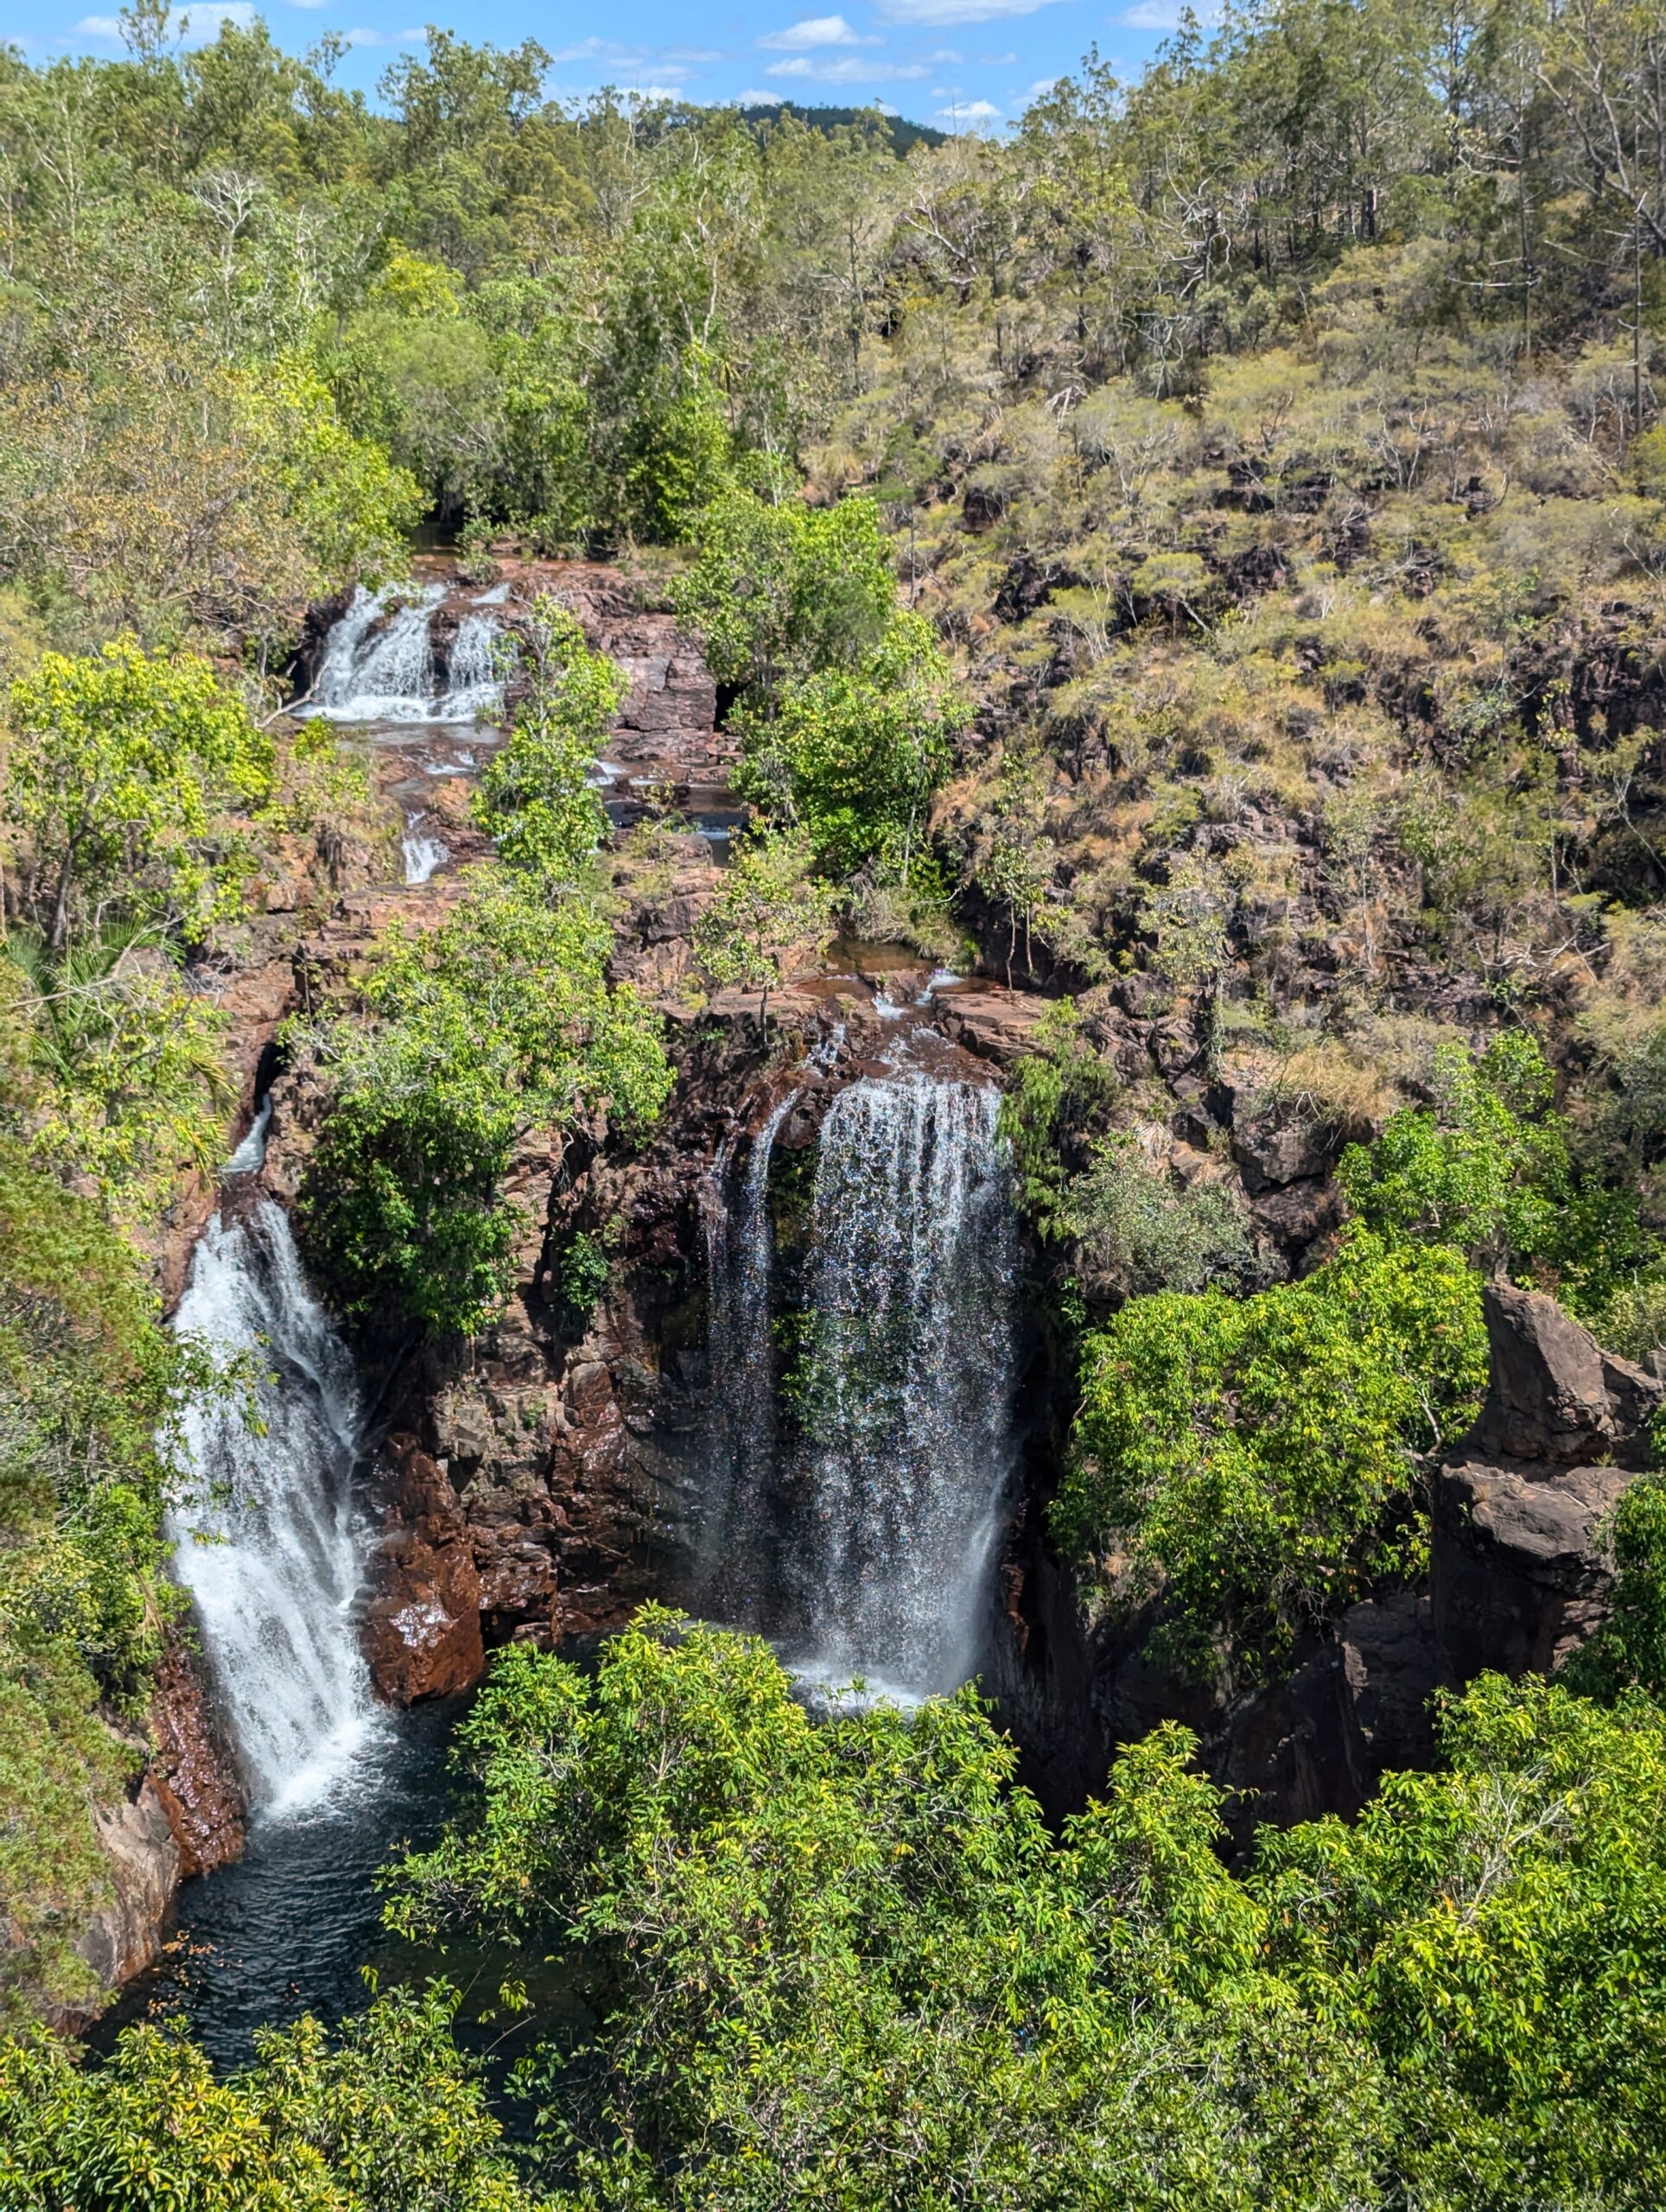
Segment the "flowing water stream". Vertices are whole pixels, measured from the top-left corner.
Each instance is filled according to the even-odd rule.
[[[212,1219],[198,1243],[175,1325],[222,1351],[253,1355],[268,1374],[258,1386],[258,1428],[236,1403],[212,1402],[189,1410],[183,1434],[197,1489],[190,1503],[170,1516],[176,1573],[191,1595],[204,1647],[242,1765],[251,1808],[274,1815],[302,1808],[325,1794],[362,1750],[378,1719],[353,1617],[366,1548],[353,1488],[361,1410],[352,1357],[307,1285],[285,1213],[266,1198],[245,1217]]]
[[[711,1367],[722,1436],[709,1521],[707,1609],[768,1632],[806,1684],[835,1684],[859,1675],[881,1693],[911,1698],[954,1688],[976,1669],[988,1612],[989,1567],[1000,1508],[1014,1461],[1016,1228],[993,1088],[905,1065],[842,1089],[822,1121],[811,1178],[797,1304],[781,1307],[769,1192],[776,1136],[796,1099],[790,1095],[760,1128],[738,1176],[732,1147],[715,1169],[718,1225],[711,1236]],[[784,1437],[777,1391],[790,1397],[793,1434]]]
[[[451,594],[451,586],[440,581],[412,591],[394,584],[372,593],[359,586],[346,613],[330,629],[308,696],[296,711],[349,724],[468,723],[494,719],[501,706],[502,692],[494,659],[499,620],[485,610],[489,596],[483,594],[457,623],[447,650],[436,652],[433,617]]]

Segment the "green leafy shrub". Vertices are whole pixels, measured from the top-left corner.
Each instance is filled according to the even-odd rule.
[[[104,2065],[81,2066],[61,2044],[43,2037],[0,2046],[0,2200],[13,2212],[58,2212],[64,2205],[169,2206],[177,2212],[519,2212],[530,2207],[476,2081],[450,2038],[451,1997],[442,1986],[420,1995],[397,1992],[343,2024],[333,2041],[310,2016],[287,2029],[258,2031],[255,2063],[224,2081],[178,2027],[137,2026],[124,2032]]]
[[[1009,1148],[1020,1198],[1043,1237],[1058,1241],[1068,1236],[1069,1185],[1072,1166],[1079,1167],[1095,1134],[1104,1135],[1103,1124],[1122,1090],[1112,1065],[1086,1036],[1079,1011],[1070,1001],[1059,1001],[1046,1007],[1032,1037],[1030,1049],[1016,1060],[1001,1103],[1000,1130]]]
[[[1252,1889],[1269,1913],[1269,1962],[1320,2019],[1363,2021],[1385,2072],[1395,2122],[1392,2200],[1453,2212],[1532,2203],[1646,2207],[1666,2184],[1666,2137],[1657,2074],[1666,2017],[1661,1907],[1666,1877],[1666,1734],[1659,1710],[1637,1700],[1610,1713],[1555,1685],[1485,1675],[1441,1716],[1442,1772],[1390,1775],[1352,1827],[1333,1819],[1261,1834]]]
[[[577,1231],[568,1240],[556,1274],[556,1293],[569,1326],[576,1332],[587,1327],[608,1284],[611,1263],[602,1241],[586,1231]]]
[[[547,897],[575,887],[607,833],[607,816],[588,775],[605,747],[629,681],[615,662],[589,651],[576,618],[546,598],[539,600],[525,625],[531,679],[506,741],[490,759],[474,801],[474,820],[494,839],[504,864],[537,882]]]
[[[360,1010],[345,1011],[303,1032],[328,1069],[332,1102],[302,1196],[301,1216],[309,1243],[348,1313],[364,1317],[378,1311],[429,1329],[467,1333],[477,1326],[506,1287],[518,1220],[501,1192],[515,1143],[533,1128],[558,1128],[580,1112],[607,1109],[616,1129],[627,1136],[654,1121],[672,1083],[654,1018],[629,987],[608,988],[604,973],[613,939],[607,924],[581,900],[544,906],[510,880],[486,879],[435,931],[415,937],[390,933],[359,990]]]
[[[907,889],[919,872],[926,806],[951,760],[951,739],[970,717],[927,624],[917,615],[899,613],[876,649],[856,669],[819,671],[785,688],[773,719],[754,713],[740,716],[745,751],[738,781],[742,795],[796,817],[804,827],[823,869],[846,877],[863,868]],[[917,887],[929,895],[935,885],[928,874]]]
[[[1413,1458],[1459,1433],[1473,1417],[1488,1370],[1478,1284],[1458,1254],[1442,1246],[1392,1246],[1357,1230],[1313,1276],[1235,1301],[1217,1291],[1136,1299],[1086,1340],[1071,1461],[1053,1511],[1059,1537],[1084,1565],[1126,1550],[1138,1593],[1163,1592],[1162,1654],[1180,1668],[1204,1667],[1222,1639],[1250,1670],[1275,1666],[1300,1630],[1330,1617],[1385,1576],[1415,1573],[1424,1555],[1427,1524]]]
[[[1400,1109],[1371,1145],[1349,1147],[1337,1171],[1352,1211],[1375,1234],[1428,1239],[1462,1249],[1486,1270],[1550,1269],[1566,1301],[1579,1310],[1594,1310],[1627,1268],[1651,1254],[1652,1242],[1639,1226],[1635,1196],[1580,1174],[1574,1163],[1566,1118],[1549,1110],[1554,1082],[1538,1044],[1522,1032],[1504,1032],[1477,1058],[1452,1045],[1438,1047],[1434,1057],[1435,1102],[1433,1107]]]
[[[766,711],[773,708],[785,687],[821,672],[858,670],[884,639],[896,616],[895,580],[877,505],[869,499],[852,499],[817,510],[791,496],[773,500],[736,488],[714,502],[701,517],[698,557],[675,589],[677,612],[702,635],[707,662],[718,683],[735,689]]]
[[[1057,1212],[1058,1224],[1077,1244],[1084,1273],[1096,1294],[1127,1296],[1163,1289],[1195,1293],[1216,1278],[1240,1276],[1252,1269],[1255,1256],[1246,1207],[1235,1185],[1211,1177],[1183,1184],[1160,1162],[1148,1157],[1136,1135],[1115,1132],[1093,1144],[1085,1172],[1069,1183]]]
[[[1612,1702],[1627,1689],[1637,1688],[1657,1700],[1666,1700],[1666,1475],[1656,1473],[1642,1477],[1627,1489],[1612,1514],[1606,1534],[1612,1554],[1614,1580],[1610,1616],[1568,1663],[1563,1673],[1570,1687]]]
[[[209,663],[194,657],[152,658],[126,636],[82,658],[49,653],[10,688],[10,715],[16,734],[9,761],[4,815],[27,839],[29,906],[53,954],[60,953],[73,932],[113,908],[197,943],[214,923],[242,912],[242,878],[252,867],[246,832],[237,824],[271,793],[273,748],[237,696],[223,690]]]
[[[828,935],[831,894],[811,874],[813,855],[801,833],[763,831],[750,835],[739,844],[714,897],[696,921],[692,938],[703,969],[718,985],[760,990],[760,1027],[766,1027],[768,995],[784,982],[795,959],[811,960],[818,953]]]

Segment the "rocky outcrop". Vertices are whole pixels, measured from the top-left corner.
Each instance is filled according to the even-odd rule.
[[[370,1599],[363,1623],[363,1647],[378,1695],[398,1707],[467,1689],[478,1680],[484,1666],[481,1582],[467,1520],[448,1475],[406,1434],[389,1440],[393,1469],[384,1483],[388,1499],[386,1526],[369,1563]]]
[[[153,1780],[147,1775],[134,1798],[112,1807],[94,1808],[92,1817],[99,1840],[109,1863],[113,1890],[111,1901],[94,1913],[76,1947],[105,1988],[112,1989],[152,1963],[158,1955],[181,1874],[181,1859],[168,1814]]]
[[[1472,1433],[1437,1472],[1434,1486],[1431,1576],[1434,1630],[1445,1679],[1461,1686],[1488,1668],[1510,1674],[1554,1671],[1606,1618],[1611,1573],[1600,1541],[1601,1526],[1650,1457],[1649,1424],[1666,1393],[1656,1378],[1606,1352],[1550,1297],[1493,1283],[1484,1292],[1490,1350],[1489,1394]]]
[[[179,1875],[187,1877],[213,1870],[239,1859],[244,1847],[246,1807],[232,1753],[218,1719],[198,1654],[177,1630],[171,1634],[157,1675],[151,1719],[150,1782],[165,1814],[179,1856]]]
[[[503,570],[517,596],[548,588],[577,613],[593,647],[619,661],[631,682],[609,741],[610,756],[624,764],[664,764],[696,779],[721,771],[734,759],[734,744],[716,728],[718,694],[697,643],[680,628],[671,611],[651,603],[648,593],[615,569],[587,563],[541,563],[508,562]]]

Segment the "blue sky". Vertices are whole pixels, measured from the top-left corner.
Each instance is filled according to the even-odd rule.
[[[843,11],[731,0],[617,0],[604,10],[556,10],[529,0],[480,0],[464,10],[400,0],[273,0],[258,9],[247,0],[184,0],[182,35],[188,44],[211,36],[219,16],[246,22],[260,12],[280,45],[302,52],[326,29],[344,34],[352,47],[339,79],[370,92],[391,57],[422,44],[422,23],[429,17],[468,39],[509,45],[533,36],[555,57],[548,87],[553,95],[581,97],[605,84],[714,103],[754,96],[840,105],[880,102],[918,121],[998,131],[1056,76],[1074,67],[1091,43],[1133,75],[1178,18],[1180,0],[843,0]],[[113,0],[108,12],[85,13],[71,0],[0,0],[0,35],[39,60],[59,52],[114,56],[121,50]]]

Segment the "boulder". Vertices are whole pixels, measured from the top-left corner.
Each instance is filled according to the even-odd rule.
[[[1577,1465],[1597,1462],[1638,1467],[1647,1464],[1647,1424],[1662,1402],[1663,1385],[1643,1370],[1606,1352],[1552,1297],[1497,1283],[1486,1286],[1484,1300],[1490,1356],[1489,1389],[1483,1411],[1466,1446],[1466,1456]]]
[[[1038,996],[991,987],[944,995],[939,1003],[939,1025],[953,1042],[982,1058],[1005,1062],[1027,1049],[1049,1001]]]
[[[1513,1675],[1550,1672],[1579,1648],[1606,1616],[1611,1576],[1598,1533],[1635,1477],[1635,1471],[1612,1467],[1548,1468],[1464,1462],[1442,1468],[1435,1484],[1431,1580],[1443,1672],[1459,1688],[1486,1669]]]
[[[1246,1188],[1252,1198],[1299,1182],[1307,1183],[1328,1175],[1336,1147],[1330,1132],[1284,1109],[1257,1109],[1240,1097],[1233,1108],[1232,1148]]]
[[[1582,1643],[1607,1615],[1611,1573],[1602,1544],[1601,1528],[1649,1458],[1649,1427],[1666,1389],[1646,1372],[1608,1353],[1549,1296],[1492,1283],[1483,1293],[1491,1358],[1488,1394],[1476,1427],[1437,1471],[1434,1482],[1431,1580],[1434,1627],[1444,1675],[1460,1687],[1490,1668],[1510,1675],[1552,1670]]]
[[[397,1440],[400,1462],[391,1491],[389,1525],[372,1559],[372,1597],[363,1624],[364,1647],[377,1694],[398,1706],[466,1690],[480,1678],[485,1662],[480,1623],[481,1590],[468,1524],[448,1476],[410,1439]]]
[[[211,1871],[241,1858],[245,1843],[245,1803],[232,1756],[224,1736],[196,1655],[178,1636],[171,1636],[158,1670],[151,1719],[152,1741],[151,1779],[177,1847],[182,1878]]]

